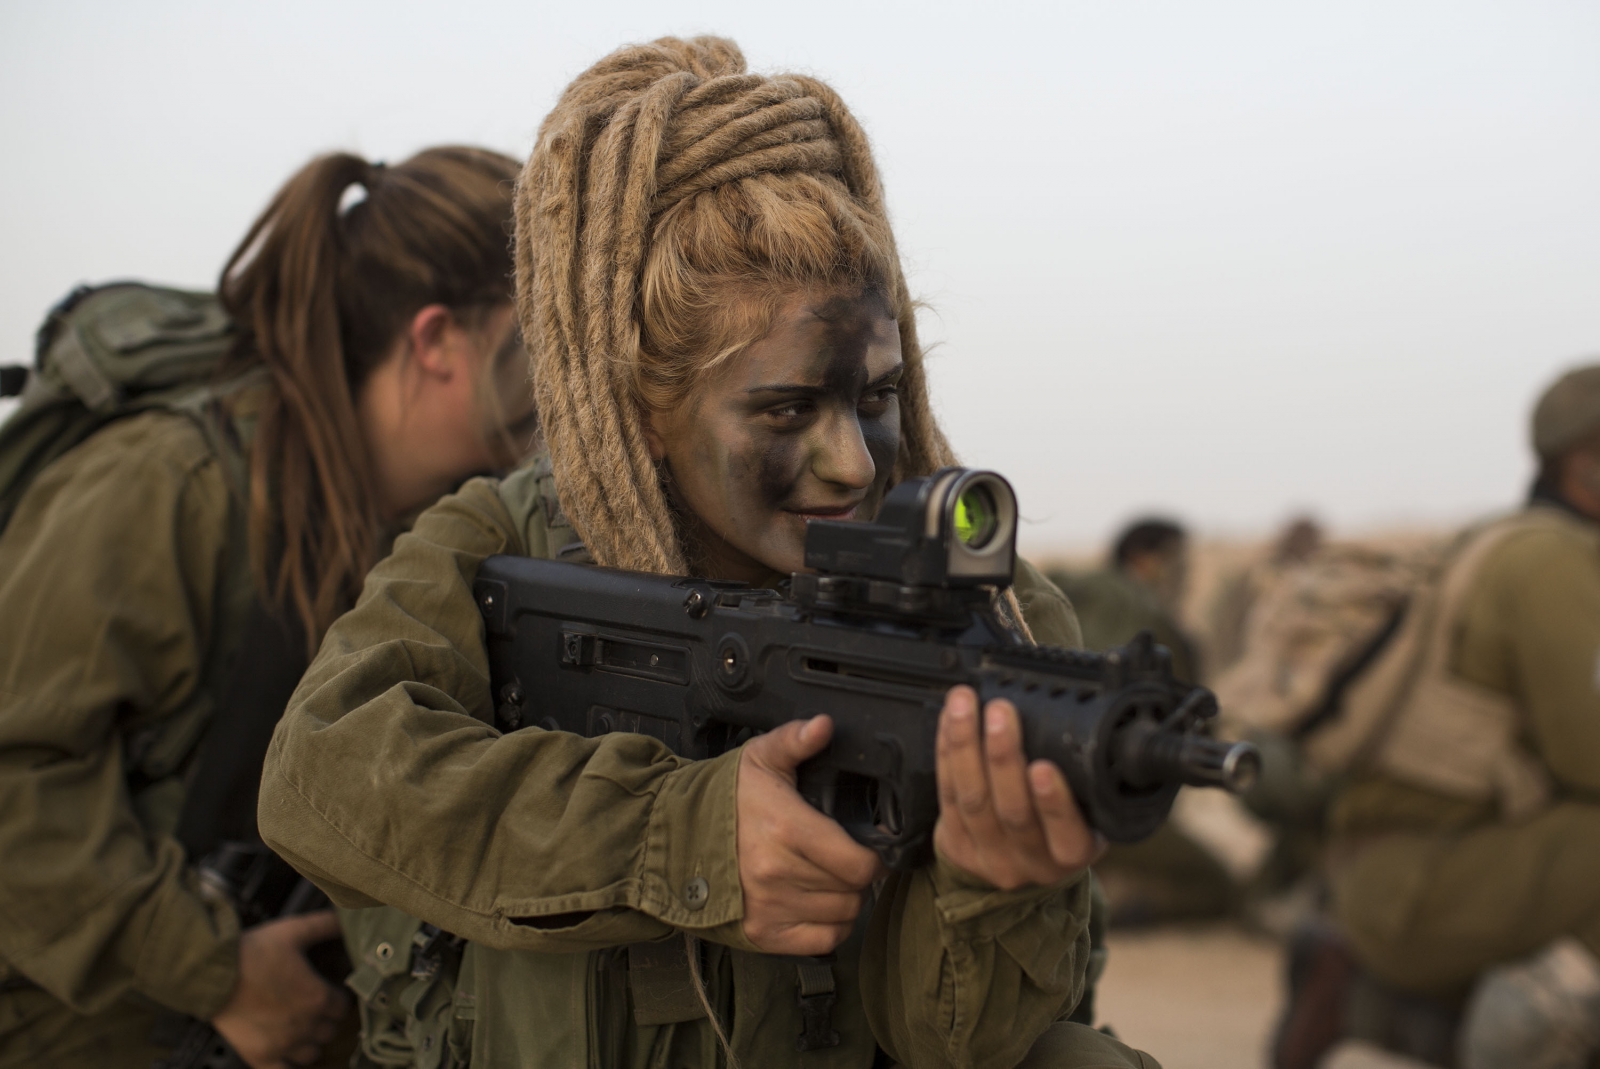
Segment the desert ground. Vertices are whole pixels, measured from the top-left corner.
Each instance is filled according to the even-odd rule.
[[[1268,1041],[1284,999],[1282,955],[1278,941],[1227,925],[1169,928],[1111,934],[1109,965],[1099,988],[1098,1017],[1124,1041],[1154,1056],[1165,1069],[1268,1069]],[[1419,1063],[1354,1043],[1335,1049],[1324,1062],[1323,1069],[1427,1069]]]
[[[1109,963],[1098,994],[1098,1017],[1128,1043],[1155,1056],[1166,1069],[1215,1069],[1265,1066],[1268,1037],[1282,1005],[1281,956],[1277,941],[1251,935],[1229,925],[1111,933]]]

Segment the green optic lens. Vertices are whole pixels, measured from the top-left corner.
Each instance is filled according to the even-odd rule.
[[[982,548],[993,536],[998,525],[996,508],[991,492],[980,483],[966,487],[956,500],[953,517],[956,537],[963,544],[974,549]]]

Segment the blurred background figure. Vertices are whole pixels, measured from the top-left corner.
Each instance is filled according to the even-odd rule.
[[[1246,877],[1250,921],[1267,930],[1283,935],[1322,901],[1325,891],[1318,868],[1331,781],[1307,766],[1299,747],[1302,735],[1324,720],[1344,681],[1362,667],[1364,653],[1383,637],[1438,554],[1439,540],[1427,537],[1381,543],[1328,543],[1315,521],[1301,516],[1289,522],[1256,561],[1246,564],[1222,581],[1207,617],[1216,622],[1207,643],[1219,670],[1209,681],[1221,705],[1220,735],[1254,740],[1264,756],[1262,779],[1244,801],[1269,830],[1272,845]]]
[[[1206,610],[1207,626],[1203,644],[1208,670],[1213,677],[1230,667],[1243,652],[1247,619],[1258,598],[1282,573],[1310,560],[1324,544],[1325,534],[1320,524],[1311,516],[1297,516],[1288,522],[1276,536],[1265,558],[1235,570],[1224,578]]]
[[[1141,632],[1149,632],[1172,653],[1174,673],[1186,681],[1199,682],[1196,644],[1178,623],[1178,612],[1186,592],[1189,573],[1189,536],[1182,525],[1168,518],[1150,517],[1133,521],[1117,536],[1105,566],[1090,572],[1054,571],[1049,577],[1067,593],[1078,613],[1086,647],[1101,652],[1124,644]],[[1095,867],[1109,906],[1109,917],[1112,927],[1142,926],[1170,921],[1214,918],[1227,915],[1236,903],[1237,887],[1226,866],[1173,819],[1143,843],[1114,846]]]
[[[1294,728],[1309,765],[1338,784],[1328,817],[1334,924],[1307,924],[1296,937],[1290,974],[1294,997],[1275,1048],[1279,1069],[1312,1069],[1340,1036],[1363,1038],[1435,1064],[1474,1069],[1586,1069],[1600,1052],[1600,703],[1600,369],[1599,364],[1565,374],[1542,395],[1531,419],[1539,472],[1524,509],[1463,531],[1397,616],[1335,681],[1321,707]]]
[[[1057,570],[1050,577],[1068,594],[1078,612],[1087,648],[1101,650],[1123,644],[1141,631],[1148,631],[1172,653],[1174,672],[1185,681],[1198,681],[1197,655],[1194,643],[1178,624],[1178,613],[1187,589],[1189,570],[1189,536],[1181,524],[1167,518],[1149,517],[1130,522],[1116,538],[1105,567],[1085,573]]]

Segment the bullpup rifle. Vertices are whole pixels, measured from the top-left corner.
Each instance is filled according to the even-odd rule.
[[[830,714],[835,730],[827,750],[798,768],[798,791],[894,868],[909,868],[927,858],[938,810],[935,764],[936,726],[947,690],[958,683],[973,686],[982,702],[1005,697],[1018,709],[1027,757],[1049,759],[1061,769],[1087,822],[1113,842],[1136,842],[1158,829],[1183,784],[1245,790],[1259,770],[1259,755],[1250,744],[1221,742],[1208,734],[1218,708],[1210,692],[1175,680],[1167,651],[1145,634],[1105,655],[1029,644],[1002,615],[1000,594],[1014,579],[1017,509],[1011,486],[993,472],[948,467],[929,477],[903,481],[887,495],[876,522],[810,521],[805,537],[805,566],[778,591],[698,578],[675,578],[514,556],[491,556],[479,569],[473,592],[484,619],[497,726],[505,731],[547,729],[593,737],[619,731],[649,735],[687,758],[710,758],[793,719]]]

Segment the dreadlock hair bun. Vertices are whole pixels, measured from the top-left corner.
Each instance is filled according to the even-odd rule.
[[[905,369],[901,389],[901,443],[893,479],[913,478],[954,461],[930,408],[913,313],[867,138],[838,96],[816,78],[749,74],[738,46],[723,38],[687,39],[668,38],[615,51],[573,81],[543,125],[517,189],[515,255],[518,308],[533,363],[534,388],[564,510],[599,564],[681,575],[688,559],[645,435],[647,413],[680,404],[703,374],[766,334],[784,298],[798,291],[848,287],[875,290],[898,321]]]

